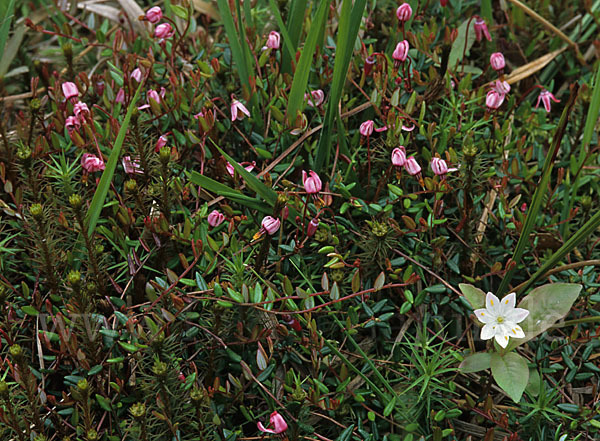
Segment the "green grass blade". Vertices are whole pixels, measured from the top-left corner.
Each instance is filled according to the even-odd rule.
[[[137,101],[141,91],[143,83],[141,83],[135,93],[127,109],[127,111],[118,133],[99,183],[94,195],[87,214],[88,236],[92,236],[96,227],[100,214],[104,206],[104,203],[121,153],[121,149],[124,142],[132,113],[137,106]]]
[[[598,212],[593,216],[554,253],[552,255],[548,260],[544,262],[538,270],[526,283],[521,289],[521,291],[525,291],[532,284],[545,274],[551,269],[576,247],[588,237],[595,232],[600,225],[600,212]]]
[[[275,0],[269,0],[269,4],[272,13],[275,17],[279,27],[279,31],[282,35],[284,47],[286,48],[287,53],[285,54],[282,51],[282,59],[287,54],[288,59],[293,59],[295,52],[295,48],[292,42],[291,37],[284,23],[280,13],[279,8],[275,2]]]
[[[584,132],[580,151],[577,164],[577,169],[580,170],[585,160],[587,153],[594,131],[596,123],[600,114],[600,66],[599,64],[596,74],[593,85],[592,99],[588,111],[584,128]],[[569,227],[568,216],[572,209],[577,196],[580,181],[577,178],[573,183],[571,189],[568,202],[564,201],[563,209],[561,213],[561,219],[565,221],[561,227],[561,234],[563,238],[569,236]]]
[[[320,4],[312,23],[294,75],[290,92],[288,97],[287,118],[290,123],[294,121],[298,111],[302,108],[303,104],[313,58],[316,48],[320,31],[325,25],[329,8],[330,0],[323,0]]]
[[[13,16],[15,0],[10,0],[4,12],[2,19],[2,23],[0,26],[0,51],[3,51],[7,41]]]
[[[250,91],[249,74],[249,69],[246,63],[246,58],[242,50],[239,37],[227,0],[217,0],[218,9],[221,15],[231,50],[233,59],[237,67],[242,84],[247,88],[248,92]]]
[[[568,117],[574,103],[578,88],[574,88],[561,116],[559,123],[553,138],[552,145],[545,159],[540,179],[534,193],[532,201],[527,213],[514,253],[512,257],[513,265],[506,273],[501,282],[497,295],[501,296],[505,293],[510,282],[515,272],[520,265],[522,256],[529,242],[529,238],[539,216],[543,200],[547,190],[557,151],[558,151],[568,121]]]
[[[287,28],[289,35],[289,39],[293,49],[291,54],[286,53],[282,53],[282,61],[281,72],[291,74],[292,72],[292,62],[296,62],[295,55],[300,40],[300,36],[302,31],[307,4],[307,0],[292,0],[289,10],[288,17],[288,24]]]
[[[337,42],[336,43],[336,55],[332,82],[324,120],[323,127],[316,151],[315,168],[319,173],[325,173],[330,156],[331,146],[331,135],[334,122],[338,114],[339,104],[346,78],[360,24],[366,3],[366,0],[357,0],[352,8],[352,0],[344,0],[341,9]]]

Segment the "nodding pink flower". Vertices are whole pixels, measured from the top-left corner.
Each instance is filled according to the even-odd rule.
[[[130,78],[134,79],[137,83],[140,83],[142,80],[142,72],[139,68],[135,68],[130,75]]]
[[[407,160],[406,155],[406,151],[404,146],[399,146],[392,151],[391,159],[392,163],[395,167],[401,167],[405,165]]]
[[[145,16],[146,20],[147,20],[153,24],[157,23],[161,20],[163,15],[162,12],[161,8],[157,6],[154,6],[147,11]]]
[[[280,223],[279,219],[276,219],[270,216],[265,216],[262,221],[261,224],[261,230],[268,233],[270,235],[271,235],[275,234],[278,230],[280,226]],[[279,433],[281,432],[276,432]]]
[[[214,228],[218,226],[225,220],[225,216],[217,210],[213,210],[208,216],[208,222],[210,226]]]
[[[174,35],[174,31],[172,27],[169,23],[163,23],[155,27],[154,36],[155,38],[164,39],[169,38]]]
[[[545,89],[543,89],[540,93],[535,108],[537,109],[541,101],[547,113],[551,111],[551,100],[555,102],[560,102],[553,94]]]
[[[455,168],[449,168],[445,160],[437,157],[433,157],[431,161],[431,167],[435,175],[442,176],[449,172],[457,171],[459,169]]]
[[[67,129],[70,134],[74,129],[79,129],[81,125],[79,118],[78,118],[74,116],[70,116],[66,119],[65,124],[65,126]]]
[[[311,93],[306,93],[304,97],[308,104],[309,105],[313,107],[319,107],[324,101],[324,96],[325,98],[324,92],[320,89],[317,90],[309,92]]]
[[[482,39],[484,37],[489,41],[493,40],[492,39],[487,27],[485,20],[478,16],[475,18],[474,28],[476,39],[479,43]]]
[[[490,110],[494,110],[499,108],[502,104],[504,100],[505,96],[504,94],[500,94],[495,90],[491,90],[487,93],[486,100],[486,105]]]
[[[168,140],[167,135],[161,135],[157,141],[156,144],[154,151],[157,152],[163,147],[167,144]]]
[[[281,38],[279,33],[275,31],[271,31],[267,39],[266,46],[268,48],[276,50],[280,48],[280,40]]]
[[[286,422],[282,416],[276,411],[270,414],[269,425],[273,427],[272,429],[265,428],[260,421],[257,425],[259,430],[263,432],[275,434],[281,434],[287,430],[288,426]]]
[[[502,95],[506,95],[511,89],[511,88],[508,82],[499,80],[496,80],[495,84],[491,88]]]
[[[374,121],[370,120],[367,120],[360,125],[359,131],[362,136],[368,137],[373,133],[374,125]]]
[[[404,3],[398,7],[396,11],[396,13],[397,17],[400,22],[407,22],[411,17],[413,12],[411,7],[409,3]]]
[[[122,164],[124,169],[127,174],[143,174],[143,171],[140,164],[139,158],[132,158],[129,156],[124,156],[122,159]]]
[[[504,69],[505,65],[505,60],[503,54],[500,52],[496,52],[490,55],[490,63],[493,69],[497,71]]]
[[[116,95],[115,100],[115,102],[123,104],[125,101],[125,93],[123,88],[120,88]]]
[[[233,99],[231,106],[231,120],[233,121],[237,120],[241,120],[245,117],[244,116],[250,117],[251,115],[247,108],[239,101],[237,99]]]
[[[308,237],[312,237],[315,233],[317,230],[319,225],[319,221],[318,218],[313,218],[309,223],[308,227],[307,228],[307,233],[306,233]]]
[[[322,187],[322,183],[317,173],[311,170],[308,174],[304,170],[302,173],[302,179],[304,188],[306,192],[310,194],[314,194],[320,192]]]
[[[82,167],[86,172],[90,173],[98,171],[101,171],[105,169],[105,165],[103,160],[92,154],[84,153],[82,157],[81,162]]]
[[[158,92],[154,90],[151,90],[147,92],[147,99],[149,104],[150,100],[151,99],[155,101],[157,102],[155,103],[160,103],[161,101],[161,96]]]
[[[250,162],[244,162],[240,164],[240,165],[244,166],[245,170],[249,172],[250,172],[256,167],[256,163],[257,162],[254,161]],[[234,169],[233,165],[228,162],[227,161],[226,168],[227,172],[233,177],[235,173],[235,169]]]
[[[80,122],[85,121],[85,115],[89,114],[89,110],[88,106],[84,103],[80,101],[74,105],[73,111],[75,115],[80,121]]]
[[[407,40],[403,40],[403,41],[398,43],[392,55],[392,57],[394,60],[395,65],[399,65],[399,63],[404,62],[406,59],[408,55],[409,47],[409,43]]]
[[[415,156],[412,156],[408,158],[407,159],[404,165],[405,168],[408,173],[413,176],[418,174],[422,171],[420,166],[414,157]]]
[[[67,101],[71,98],[77,97],[79,93],[78,89],[75,83],[71,82],[64,82],[62,85],[62,91],[64,96]]]
[[[376,59],[374,55],[370,55],[366,57],[364,67],[364,72],[366,76],[369,76],[371,72],[373,67],[376,63]]]

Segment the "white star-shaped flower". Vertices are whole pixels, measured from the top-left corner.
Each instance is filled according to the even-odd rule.
[[[515,308],[516,294],[514,293],[509,294],[500,300],[489,291],[486,296],[486,307],[473,311],[480,322],[484,323],[481,333],[481,339],[487,340],[493,337],[500,346],[504,348],[508,345],[509,337],[520,338],[525,337],[524,330],[517,324],[524,320],[529,314],[528,310],[521,308]]]

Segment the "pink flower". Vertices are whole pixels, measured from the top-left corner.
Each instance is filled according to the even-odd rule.
[[[503,54],[500,52],[496,52],[490,55],[490,63],[493,69],[497,71],[504,69],[505,65],[505,60]]]
[[[163,147],[167,144],[168,138],[167,140],[167,135],[161,135],[157,141],[155,147],[154,151],[157,152]]]
[[[256,166],[256,162],[252,160],[251,164],[250,162],[244,162],[240,164],[240,165],[244,166],[245,170],[249,172],[251,172]],[[233,177],[235,173],[235,169],[234,169],[233,165],[228,162],[227,161],[226,169],[229,174]]]
[[[124,169],[127,174],[143,174],[139,160],[139,158],[132,158],[129,156],[124,156],[122,159],[122,164]]]
[[[115,102],[123,104],[125,101],[125,96],[124,89],[122,88],[120,88],[116,95],[115,100]]]
[[[488,41],[492,41],[491,36],[488,30],[486,22],[480,17],[476,17],[474,25],[474,29],[477,42],[481,41],[484,36]]]
[[[70,134],[74,129],[79,129],[81,125],[81,124],[78,118],[74,116],[69,116],[66,120],[65,122],[65,126],[67,129]]]
[[[498,109],[502,104],[504,100],[505,96],[504,94],[501,94],[497,92],[497,91],[493,89],[488,92],[486,98],[486,105],[490,110],[494,109]]]
[[[140,69],[139,68],[135,68],[130,75],[130,78],[134,79],[137,83],[140,83],[142,79],[142,73]]]
[[[405,61],[408,55],[409,47],[409,42],[406,40],[401,41],[403,42],[398,43],[392,55],[393,59],[395,60],[395,64],[398,64]]]
[[[210,226],[214,228],[218,226],[225,220],[225,216],[217,210],[213,210],[208,216],[208,222]]]
[[[404,146],[400,146],[396,148],[392,151],[392,153],[391,160],[393,165],[396,167],[401,167],[405,165],[407,160],[406,155],[406,151]]]
[[[317,90],[309,92],[311,93],[306,93],[304,97],[308,104],[313,107],[319,107],[324,101],[324,92],[320,89]]]
[[[455,171],[455,169],[452,170],[448,168],[446,161],[440,158],[436,157],[432,158],[430,165],[435,175],[442,176],[449,172],[450,171]]]
[[[307,228],[307,236],[312,237],[315,233],[318,228],[319,224],[319,222],[318,218],[313,218],[309,223],[309,224]]]
[[[537,109],[540,103],[541,100],[546,111],[546,112],[550,112],[551,108],[551,100],[555,102],[560,102],[553,94],[545,89],[543,89],[540,93],[535,108]]]
[[[145,17],[148,21],[154,24],[158,23],[162,18],[163,14],[161,8],[157,6],[154,6],[147,11]]]
[[[86,114],[89,114],[89,110],[88,106],[84,103],[80,101],[74,105],[74,107],[73,111],[76,117],[79,118],[80,122],[83,121]]]
[[[359,131],[362,136],[368,137],[373,133],[374,125],[374,121],[370,120],[367,120],[360,125]]]
[[[499,93],[498,94],[502,95],[506,95],[511,89],[511,88],[508,82],[499,80],[496,80],[495,84],[492,86],[492,90],[494,90]]]
[[[262,221],[261,224],[261,230],[265,231],[266,232],[270,235],[271,235],[275,234],[278,230],[280,226],[280,222],[279,219],[276,219],[270,216],[265,216]],[[272,419],[271,417],[271,421],[272,423]],[[272,432],[270,433],[274,433],[276,432]],[[277,432],[275,433],[279,433],[281,432]]]
[[[404,22],[409,21],[412,15],[412,9],[409,3],[404,3],[398,7],[396,13],[397,17],[400,22]]]
[[[302,179],[304,188],[306,192],[310,194],[314,194],[320,192],[322,187],[322,183],[317,173],[311,170],[308,174],[304,171],[302,173]]]
[[[271,31],[267,39],[266,47],[272,49],[276,50],[280,48],[280,38],[281,38],[279,33],[275,31]]]
[[[169,23],[163,23],[155,27],[154,36],[155,38],[164,39],[169,38],[174,35],[174,31],[172,27]]]
[[[138,110],[141,110],[146,109],[151,107],[150,102],[151,104],[151,100],[155,101],[159,105],[161,101],[161,95],[164,96],[164,93],[159,94],[156,90],[150,89],[152,90],[147,91],[146,96],[147,102],[148,103],[138,107]]]
[[[374,55],[370,55],[365,58],[364,70],[365,76],[369,76],[371,72],[373,67],[376,63],[376,59]]]
[[[404,166],[407,172],[411,175],[416,175],[420,173],[421,172],[421,168],[420,166],[414,157],[415,156],[412,156],[408,158],[407,159]]]
[[[75,83],[71,82],[64,82],[62,85],[62,91],[64,96],[67,101],[71,98],[77,97],[79,93],[78,89]]]
[[[257,426],[260,431],[268,433],[277,434],[283,433],[287,430],[288,426],[286,422],[282,416],[276,411],[270,414],[270,419],[269,426],[274,427],[271,429],[265,428],[261,422],[258,422]]]
[[[83,168],[86,172],[90,173],[98,171],[101,171],[105,169],[105,165],[103,160],[92,154],[84,153],[81,160],[81,164]]]
[[[231,120],[235,122],[236,119],[241,120],[243,119],[245,114],[248,117],[252,116],[251,115],[247,108],[239,101],[237,99],[233,99],[231,106]],[[237,112],[242,112],[240,113]]]

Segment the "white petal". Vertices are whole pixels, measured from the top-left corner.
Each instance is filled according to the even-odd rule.
[[[516,293],[511,293],[507,295],[501,300],[501,315],[505,315],[515,307],[516,299]]]
[[[496,333],[496,325],[490,324],[485,324],[481,330],[480,338],[483,340],[487,340],[493,338]]]
[[[515,324],[511,324],[509,333],[510,337],[517,338],[524,338],[525,334],[523,330],[519,325]],[[508,322],[507,325],[509,325]]]
[[[509,340],[509,337],[506,335],[496,334],[495,337],[496,342],[503,348],[506,348],[508,344]]]
[[[486,296],[486,307],[494,316],[498,316],[500,305],[500,301],[493,293],[489,292],[488,292]]]
[[[495,318],[487,309],[484,308],[480,309],[474,310],[474,313],[478,320],[483,323],[491,323],[495,321]]]
[[[522,322],[529,314],[529,311],[525,309],[521,308],[515,308],[515,309],[508,311],[508,312],[505,316],[505,320],[509,322],[518,323]]]

